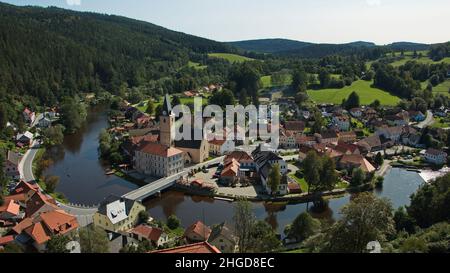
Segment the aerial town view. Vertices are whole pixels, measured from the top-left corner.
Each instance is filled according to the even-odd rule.
[[[0,7],[0,257],[9,253],[142,253],[146,255],[206,253],[295,255],[329,253],[450,253],[450,31],[450,2],[442,0],[422,1],[353,0],[349,1],[281,1],[163,0],[147,1],[60,0],[34,1],[2,0]],[[183,258],[179,267],[212,267],[208,260],[193,264]],[[252,266],[271,265],[270,260],[253,261]]]

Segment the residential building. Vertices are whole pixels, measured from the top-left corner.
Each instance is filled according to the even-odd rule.
[[[138,220],[139,213],[146,210],[145,206],[143,206],[140,202],[117,196],[111,195],[104,200],[100,205],[97,212],[93,215],[93,224],[111,232],[115,232],[124,231],[128,230],[132,228],[137,224]]]
[[[22,114],[23,114],[24,119],[26,123],[31,124],[35,121],[36,117],[36,116],[35,112],[31,111],[29,108],[25,108]]]
[[[350,128],[350,120],[347,116],[343,115],[334,115],[332,119],[332,125],[336,126],[339,130],[340,131],[348,131]]]
[[[370,152],[379,151],[383,149],[383,145],[382,145],[380,137],[377,135],[373,135],[359,141],[356,145],[359,147],[362,152]]]
[[[37,124],[39,128],[47,128],[51,126],[52,122],[48,117],[43,116],[38,122],[38,124]]]
[[[350,131],[346,132],[339,132],[338,135],[338,142],[351,143],[353,143],[357,141],[357,136],[355,132],[353,131]]]
[[[317,135],[316,137],[319,143],[328,144],[336,144],[338,141],[338,134],[333,130],[328,130],[324,131],[320,134],[315,134]]]
[[[430,148],[428,149],[427,149],[424,155],[424,159],[428,162],[437,165],[442,165],[446,163],[447,161],[447,153],[443,152],[443,151],[431,148]]]
[[[147,142],[138,147],[135,152],[134,159],[134,166],[137,171],[144,174],[159,177],[166,177],[171,176],[178,173],[182,171],[184,167],[183,151],[173,147],[169,147],[159,143]]]
[[[18,168],[21,158],[20,154],[12,151],[9,151],[6,153],[6,157],[4,162],[3,171],[6,176],[12,179],[20,179],[20,174]]]
[[[239,181],[240,173],[239,174],[240,165],[238,161],[237,162],[234,158],[230,160],[226,162],[225,161],[224,167],[221,173],[220,180],[222,184],[227,185],[232,185],[238,182]]]
[[[201,221],[197,221],[186,229],[184,233],[184,237],[190,242],[204,242],[208,240],[211,234],[212,230],[202,222]]]
[[[225,139],[221,140],[214,139],[209,141],[209,154],[218,156],[219,155],[223,155],[230,152],[234,151],[235,147],[234,142],[230,140]]]
[[[286,132],[289,132],[294,134],[303,133],[303,132],[305,128],[305,124],[303,121],[299,121],[297,120],[295,121],[286,121],[284,125],[284,128]]]
[[[297,135],[296,138],[296,144],[299,146],[312,146],[317,143],[316,137],[312,136],[301,135]]]
[[[353,117],[358,118],[362,117],[363,113],[362,109],[360,108],[353,108],[349,110],[349,112]]]
[[[338,164],[338,165],[340,169],[344,169],[351,170],[355,168],[359,168],[363,170],[364,172],[368,173],[373,172],[376,170],[375,168],[364,156],[360,155],[343,155]]]
[[[161,229],[156,227],[153,227],[143,224],[140,225],[131,229],[130,233],[135,240],[142,241],[146,240],[149,241],[154,247],[159,247],[165,244],[169,241],[169,238],[167,234]]]
[[[235,253],[238,249],[237,238],[234,234],[231,228],[230,228],[224,223],[220,223],[222,224],[216,225],[212,228],[212,231],[208,239],[208,243],[216,247],[223,253]]]
[[[284,130],[280,130],[279,141],[280,148],[281,147],[287,149],[293,149],[297,147],[296,134],[291,131]]]
[[[16,144],[21,147],[24,146],[30,146],[32,142],[33,136],[33,135],[31,132],[27,131],[25,133],[21,134],[17,134],[16,139]]]
[[[409,116],[411,120],[417,122],[421,122],[425,120],[426,118],[426,116],[420,111],[409,111]]]
[[[176,254],[215,254],[222,253],[214,246],[213,246],[207,242],[198,242],[200,243],[196,243],[172,248],[153,251],[149,252],[151,253],[164,253],[171,254],[169,253]]]
[[[240,164],[240,169],[255,169],[255,163],[252,157],[247,152],[243,151],[234,151],[228,154],[227,154],[224,160],[225,163],[234,159]]]
[[[376,131],[375,134],[379,136],[383,136],[388,139],[392,140],[395,143],[393,144],[400,143],[401,139],[401,135],[407,130],[408,130],[408,127],[403,126],[399,126],[391,127],[383,126]]]

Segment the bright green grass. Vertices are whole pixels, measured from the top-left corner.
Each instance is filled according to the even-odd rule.
[[[282,84],[278,86],[273,84],[271,79],[271,75],[267,75],[269,76],[263,76],[261,77],[262,87],[265,88],[269,88],[283,86],[287,86],[291,84],[292,82],[292,78],[290,75],[286,80],[286,81],[282,83]]]
[[[341,89],[330,89],[312,90],[308,90],[307,92],[309,96],[314,102],[319,103],[326,103],[341,104],[343,99],[347,99],[350,94],[354,91],[357,92],[360,98],[360,103],[363,105],[367,105],[378,99],[382,105],[395,105],[401,100],[397,97],[392,95],[385,91],[375,88],[371,87],[372,83],[371,81],[358,80],[354,82],[351,86],[347,86]]]
[[[438,94],[442,94],[448,96],[450,96],[449,92],[450,88],[450,80],[447,80],[442,83],[434,87],[433,88],[433,93]]]
[[[302,191],[304,193],[308,192],[309,187],[304,178],[300,178],[295,175],[295,173],[291,174],[288,175],[292,178],[299,184]]]
[[[188,67],[193,68],[197,70],[199,70],[206,69],[207,67],[206,65],[202,65],[199,63],[194,62],[190,61],[188,63]]]
[[[405,64],[409,61],[413,61],[413,60],[419,63],[426,64],[434,64],[445,63],[450,64],[450,57],[447,57],[439,61],[434,61],[428,57],[425,56],[425,57],[415,59],[410,56],[407,56],[407,55],[402,59],[391,63],[392,66],[397,67]]]
[[[237,62],[239,63],[247,61],[251,61],[254,60],[254,59],[239,55],[227,53],[209,53],[208,56],[212,58],[221,58],[233,63]]]
[[[438,117],[440,118],[435,118],[435,122],[433,123],[431,127],[436,128],[450,128],[450,120],[446,118],[442,118]]]

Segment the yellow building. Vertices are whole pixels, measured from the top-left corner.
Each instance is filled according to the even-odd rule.
[[[93,224],[106,230],[113,232],[126,231],[133,228],[138,222],[139,218],[139,212],[147,210],[140,202],[132,200],[111,195],[102,202],[99,207],[97,212],[93,215]]]

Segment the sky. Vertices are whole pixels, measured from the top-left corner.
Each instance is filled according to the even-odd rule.
[[[343,43],[357,41],[370,41],[380,45],[401,41],[432,43],[450,41],[450,0],[286,0],[0,0],[17,5],[56,6],[69,9],[120,15],[150,22],[171,29],[219,41],[232,41],[267,38],[281,38],[320,43]]]

